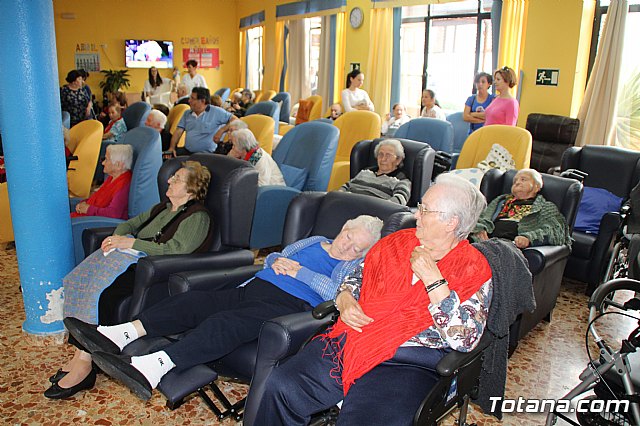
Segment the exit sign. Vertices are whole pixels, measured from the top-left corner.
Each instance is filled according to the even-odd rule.
[[[557,86],[559,77],[559,69],[537,69],[536,78],[536,85],[551,86]]]

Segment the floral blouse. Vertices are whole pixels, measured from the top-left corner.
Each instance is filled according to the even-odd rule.
[[[86,119],[86,112],[90,99],[88,93],[84,89],[73,90],[65,85],[60,90],[61,107],[62,111],[67,111],[70,115],[70,123],[71,127],[80,122]]]

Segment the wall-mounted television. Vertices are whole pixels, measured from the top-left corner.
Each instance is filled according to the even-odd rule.
[[[150,68],[154,66],[157,68],[173,68],[173,41],[149,40],[139,40],[127,39],[125,42],[125,49],[126,67],[131,68]]]

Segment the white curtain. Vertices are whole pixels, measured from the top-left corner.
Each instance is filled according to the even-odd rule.
[[[576,146],[593,145],[612,145],[615,138],[616,109],[619,80],[619,70],[621,65],[625,30],[626,19],[628,12],[628,0],[611,0],[594,64],[587,86],[586,92],[577,117],[581,122],[576,142]]]
[[[289,90],[291,97],[292,104],[296,103],[301,99],[305,99],[311,95],[309,76],[309,65],[308,61],[309,53],[309,47],[308,36],[309,30],[307,20],[303,19],[289,21],[288,25],[289,31],[289,47],[288,58]]]
[[[334,71],[331,65],[331,39],[330,35],[331,21],[331,16],[323,16],[321,23],[321,33],[319,59],[319,69],[318,74],[319,78],[318,85],[317,94],[322,97],[324,108],[326,110],[334,103],[333,94],[333,88],[331,84],[331,78]]]

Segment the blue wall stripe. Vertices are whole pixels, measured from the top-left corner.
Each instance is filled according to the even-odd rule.
[[[240,21],[239,28],[242,29],[261,24],[265,21],[265,11],[263,10],[261,11],[246,17],[241,18]]]
[[[346,0],[307,0],[305,1],[300,1],[288,3],[276,6],[276,18],[300,15],[340,8],[346,6]]]

